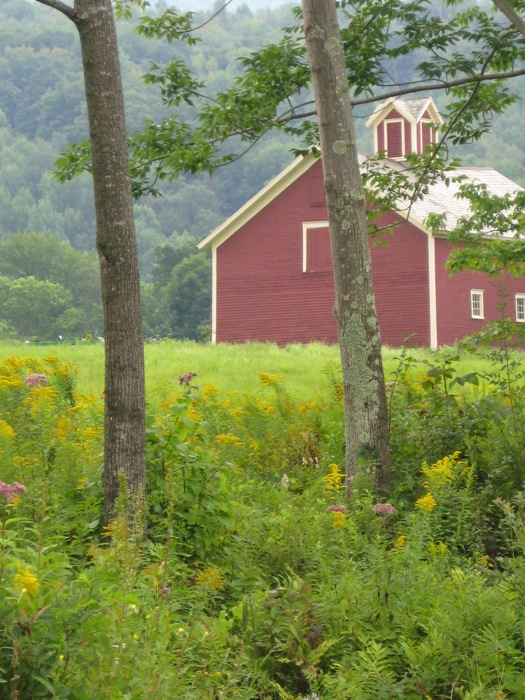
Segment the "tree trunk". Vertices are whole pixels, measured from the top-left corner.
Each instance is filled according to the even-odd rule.
[[[81,42],[92,157],[96,215],[96,244],[100,262],[105,341],[105,432],[104,455],[104,520],[106,524],[115,514],[115,501],[118,494],[120,470],[125,474],[129,491],[133,494],[143,494],[145,486],[145,405],[143,336],[140,300],[140,284],[129,167],[123,94],[115,25],[111,0],[75,0],[74,7],[76,24]]]
[[[368,243],[365,194],[360,174],[353,118],[335,0],[302,0],[305,34],[316,102],[332,250],[336,297],[335,304],[342,367],[344,400],[347,489],[350,494],[353,480],[358,471],[371,466],[376,466],[376,485],[381,490],[388,488],[390,461],[388,435],[388,414],[381,351],[381,343],[372,282],[371,259]]]

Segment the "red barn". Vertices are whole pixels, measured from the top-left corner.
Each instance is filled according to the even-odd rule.
[[[337,331],[333,313],[334,287],[321,159],[311,155],[297,159],[269,183],[254,197],[198,245],[202,249],[211,249],[213,257],[213,295],[212,342],[268,341],[280,344],[316,341],[337,343]],[[449,229],[465,211],[466,204],[455,197],[459,185],[437,183],[423,200],[415,202],[408,213],[390,211],[378,221],[380,225],[397,224],[386,246],[371,244],[372,266],[376,303],[383,344],[399,346],[409,334],[413,344],[435,348],[449,344],[480,329],[487,321],[501,317],[501,282],[481,273],[463,272],[451,277],[445,266],[451,247],[446,238],[432,235],[424,223],[430,213],[446,213]],[[385,165],[393,169],[402,168],[405,154],[420,151],[436,140],[442,120],[433,101],[429,100],[389,100],[378,107],[366,125],[374,128],[376,149],[387,153]],[[485,183],[491,192],[501,195],[521,188],[492,168],[463,168],[458,171],[470,181]],[[519,322],[525,322],[525,279],[504,281],[509,315]]]

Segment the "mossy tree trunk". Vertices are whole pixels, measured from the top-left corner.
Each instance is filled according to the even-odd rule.
[[[313,82],[319,128],[332,251],[336,295],[335,304],[343,378],[347,487],[350,493],[355,475],[364,466],[375,465],[377,487],[382,491],[388,487],[390,466],[387,403],[381,352],[381,343],[373,290],[370,252],[368,242],[365,194],[360,173],[352,110],[335,0],[302,0],[305,36]]]

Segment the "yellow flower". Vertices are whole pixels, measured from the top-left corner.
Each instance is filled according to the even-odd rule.
[[[439,486],[449,483],[456,479],[464,470],[467,465],[466,462],[459,460],[460,452],[458,451],[444,457],[430,466],[425,462],[422,468],[423,475],[427,476],[431,484]]]
[[[226,445],[232,445],[236,447],[242,446],[242,440],[237,436],[230,434],[218,434],[215,439],[219,444]]]
[[[210,382],[206,382],[201,394],[204,399],[212,399],[216,397],[218,393],[218,389],[217,386]]]
[[[214,591],[218,591],[224,583],[224,579],[218,567],[214,565],[210,565],[207,569],[197,574],[195,578],[197,584]]]
[[[437,545],[434,542],[430,541],[428,545],[430,553],[434,556],[443,555],[447,554],[449,550],[447,546],[444,542],[440,541]]]
[[[421,510],[427,512],[431,512],[437,505],[436,501],[430,492],[425,495],[425,496],[420,498],[416,501],[415,506]]]
[[[195,422],[200,421],[202,417],[200,413],[195,407],[191,406],[190,406],[188,410],[188,418],[193,421]]]
[[[31,597],[36,595],[39,591],[40,585],[36,576],[30,572],[29,567],[27,567],[23,572],[19,570],[15,576],[15,584],[21,589],[21,593],[29,595]]]
[[[404,548],[407,538],[405,535],[400,535],[397,540],[393,548],[393,549],[398,551]]]
[[[179,634],[185,633],[183,632],[185,631],[183,627],[179,627],[177,631],[178,631]]]
[[[332,514],[334,521],[332,526],[333,528],[344,527],[347,518],[346,514],[339,511],[333,511]]]
[[[0,439],[11,439],[15,437],[15,432],[13,428],[4,420],[0,418]]]
[[[259,372],[258,375],[260,381],[262,385],[268,387],[277,386],[283,383],[283,378],[279,375],[275,375],[267,373]]]
[[[337,494],[344,486],[344,482],[345,474],[339,468],[337,464],[333,463],[329,465],[330,471],[327,475],[322,478],[325,483],[325,492],[333,494]]]
[[[245,413],[246,413],[244,409],[240,407],[235,407],[230,410],[230,415],[231,415],[235,417],[245,415]]]
[[[490,569],[494,568],[493,564],[490,560],[489,556],[485,554],[478,558],[477,563],[479,566]]]

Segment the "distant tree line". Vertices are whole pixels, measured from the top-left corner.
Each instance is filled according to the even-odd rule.
[[[68,241],[40,234],[19,233],[8,236],[0,245],[0,337],[13,339],[51,341],[60,337],[69,341],[103,333],[99,265],[94,251],[81,251],[74,249]],[[152,268],[152,282],[142,284],[144,330],[146,337],[170,337],[184,339],[205,340],[209,334],[211,319],[211,261],[207,255],[196,251],[194,237],[186,234],[154,250]]]

